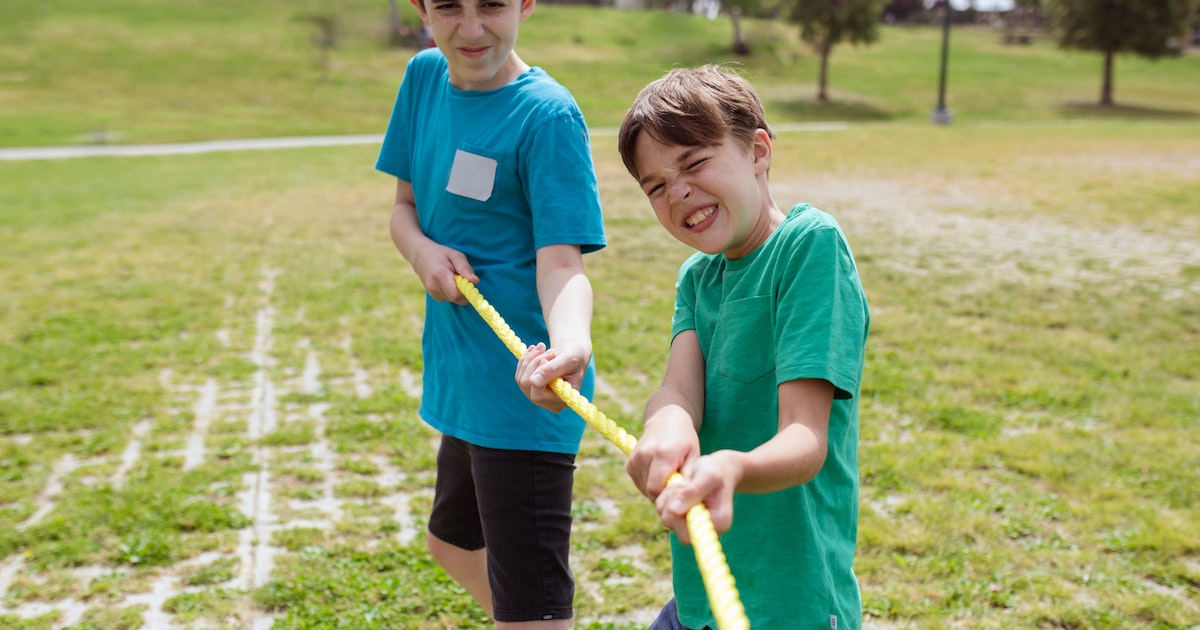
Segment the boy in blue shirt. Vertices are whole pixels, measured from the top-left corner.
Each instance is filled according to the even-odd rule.
[[[494,617],[498,628],[571,628],[573,585],[568,559],[574,461],[585,424],[546,387],[523,391],[516,383],[512,356],[455,287],[456,273],[476,283],[521,339],[536,341],[551,377],[558,376],[590,395],[594,373],[591,339],[592,291],[581,257],[606,245],[586,122],[569,92],[539,68],[528,66],[514,51],[519,25],[533,13],[535,0],[412,0],[438,46],[415,54],[407,68],[375,167],[398,178],[390,227],[393,242],[426,288],[421,418],[442,433],[434,502],[426,540],[433,557]]]
[[[619,133],[619,149],[626,166],[646,195],[660,223],[678,240],[699,250],[679,268],[670,350],[662,386],[647,400],[643,434],[626,465],[640,491],[653,500],[664,524],[671,529],[674,595],[651,629],[716,628],[688,536],[685,513],[701,501],[710,512],[752,628],[845,630],[862,627],[861,597],[852,567],[858,520],[857,407],[870,314],[851,251],[835,219],[804,203],[782,212],[767,187],[773,138],[757,96],[748,81],[716,66],[676,69],[644,88],[625,117]],[[678,469],[685,480],[667,487],[666,478]]]

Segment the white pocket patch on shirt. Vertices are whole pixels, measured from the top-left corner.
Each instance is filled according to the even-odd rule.
[[[456,151],[455,157],[446,190],[451,193],[479,201],[488,201],[493,191],[497,163],[495,159],[464,151],[460,149]]]

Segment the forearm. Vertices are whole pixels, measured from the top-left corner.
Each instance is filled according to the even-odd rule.
[[[572,344],[582,349],[586,357],[592,357],[591,327],[593,314],[593,291],[589,280],[581,264],[540,262],[537,277],[537,287],[549,336],[550,348],[559,348]]]
[[[702,426],[705,401],[705,366],[695,330],[688,330],[680,333],[673,339],[662,384],[648,399],[644,411],[644,424],[647,428],[663,419],[665,424],[671,424],[673,429],[684,430],[690,424],[693,439]]]
[[[422,231],[417,219],[416,208],[411,203],[397,202],[394,206],[389,225],[389,230],[392,241],[396,248],[406,261],[413,263],[420,248],[431,241]]]
[[[785,427],[771,439],[749,452],[721,451],[713,453],[713,457],[719,458],[734,471],[737,493],[768,493],[803,484],[812,480],[823,466],[827,452],[825,441],[804,424],[796,423]]]
[[[652,394],[647,401],[644,412],[643,431],[648,430],[652,424],[656,425],[656,430],[665,424],[670,427],[662,430],[671,431],[678,430],[690,426],[693,432],[698,432],[702,422],[702,409],[697,409],[682,393],[670,386],[663,386]]]

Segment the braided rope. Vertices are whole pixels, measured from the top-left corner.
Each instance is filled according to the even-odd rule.
[[[709,511],[701,502],[689,509],[686,515],[688,529],[698,565],[719,630],[749,630],[749,624],[734,581],[718,539]],[[628,456],[636,446],[637,440],[608,417],[574,388],[560,378],[556,378],[549,386],[565,403],[589,424]],[[489,304],[476,287],[463,277],[455,275],[456,284],[465,297],[511,352],[520,359],[527,348],[494,307]],[[683,480],[677,471],[668,478],[667,485]]]

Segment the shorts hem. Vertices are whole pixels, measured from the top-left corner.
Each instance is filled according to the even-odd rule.
[[[502,611],[498,610],[494,611],[493,617],[495,621],[512,623],[521,622],[566,619],[573,618],[573,611],[570,607],[563,609],[546,609],[535,611]]]
[[[478,551],[486,547],[485,543],[481,540],[474,540],[470,541],[460,540],[456,540],[457,536],[443,536],[432,527],[427,527],[427,532],[431,534],[443,542],[467,551]]]

